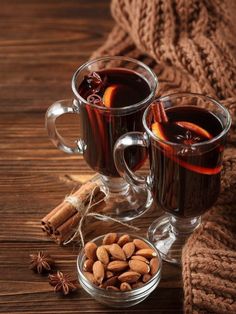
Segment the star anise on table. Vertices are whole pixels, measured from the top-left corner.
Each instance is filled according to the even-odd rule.
[[[53,287],[54,285],[54,291],[57,292],[61,292],[65,295],[68,295],[69,293],[74,291],[77,290],[78,286],[77,285],[77,281],[71,279],[70,275],[62,273],[61,271],[57,271],[57,273],[52,275],[49,275],[49,282]]]
[[[30,260],[31,258],[30,265],[30,269],[31,269],[39,273],[40,274],[44,272],[48,272],[51,271],[55,263],[51,256],[41,251],[36,254],[30,254]]]

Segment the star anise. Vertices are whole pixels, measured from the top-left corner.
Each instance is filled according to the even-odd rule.
[[[49,282],[53,287],[54,285],[54,291],[57,292],[61,292],[65,295],[67,295],[71,292],[77,290],[78,287],[77,284],[76,280],[71,280],[71,279],[70,275],[66,274],[64,274],[60,271],[57,271],[57,273],[52,275],[49,275]]]
[[[194,144],[200,141],[200,137],[193,134],[191,131],[187,130],[184,135],[179,135],[178,134],[177,139],[182,141],[185,145],[189,145]]]
[[[98,92],[102,89],[103,85],[103,81],[99,74],[95,72],[91,72],[90,74],[85,76],[84,78],[87,83],[89,88],[93,93],[97,93]]]
[[[30,254],[31,261],[30,262],[30,269],[31,269],[39,273],[48,272],[51,270],[55,263],[51,256],[40,251],[36,254]]]

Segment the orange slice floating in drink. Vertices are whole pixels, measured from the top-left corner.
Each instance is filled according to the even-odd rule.
[[[166,138],[161,125],[159,122],[155,122],[154,124],[153,122],[151,129],[152,127],[152,132],[159,138],[162,140],[168,141],[167,140],[167,138]]]
[[[201,127],[196,124],[190,122],[184,121],[179,121],[174,123],[181,127],[189,130],[195,132],[195,133],[208,139],[211,139],[213,137],[208,131]]]
[[[104,93],[103,98],[103,102],[106,107],[109,108],[112,106],[112,103],[115,95],[117,91],[118,86],[116,85],[112,85],[108,87],[107,87]]]
[[[164,149],[163,153],[169,158],[171,159],[182,167],[186,168],[188,170],[201,174],[210,175],[214,175],[220,172],[222,168],[222,166],[218,166],[214,168],[211,168],[203,167],[191,164],[179,158],[175,155],[174,150],[170,145],[160,142],[159,143]],[[152,124],[152,132],[160,139],[164,141],[168,141],[163,131],[161,124],[157,122],[156,122]],[[211,136],[207,131],[206,132]],[[195,126],[195,125],[191,123],[191,124]],[[201,130],[205,131],[204,129]]]
[[[165,135],[161,124],[162,123],[156,122],[154,124],[153,122],[151,129],[152,127],[152,132],[160,139],[164,141],[167,141],[168,140]],[[170,152],[171,150],[172,152],[172,147],[167,144],[163,143],[160,142],[160,144],[165,150]]]

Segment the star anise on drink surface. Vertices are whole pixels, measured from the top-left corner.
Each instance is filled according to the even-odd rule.
[[[102,80],[99,74],[95,72],[94,72],[90,73],[91,74],[85,76],[85,79],[89,87],[89,89],[90,89],[94,92],[98,92],[100,89],[102,85]]]
[[[106,81],[106,77],[104,81],[103,81],[99,74],[96,72],[91,72],[90,74],[85,76],[84,78],[88,85],[88,87],[91,91],[92,93],[96,93],[100,92],[102,88],[103,88]]]
[[[187,130],[184,135],[179,135],[178,134],[177,139],[182,141],[185,145],[191,145],[196,143],[200,141],[200,137],[197,136],[192,133],[191,131]]]
[[[30,269],[31,269],[39,273],[47,272],[51,271],[55,263],[51,256],[40,251],[36,254],[30,254],[30,260],[31,258],[30,265]]]
[[[77,281],[75,280],[71,280],[71,279],[70,275],[62,273],[61,271],[57,271],[57,273],[52,275],[49,275],[49,282],[53,287],[54,285],[54,291],[57,292],[61,292],[65,295],[67,295],[71,292],[77,290],[78,286],[77,285]]]

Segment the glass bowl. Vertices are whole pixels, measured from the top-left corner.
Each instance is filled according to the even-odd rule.
[[[161,258],[159,253],[153,244],[146,239],[142,237],[133,234],[129,234],[132,239],[140,239],[147,243],[156,253],[159,261],[159,267],[155,275],[146,283],[142,287],[136,288],[130,291],[116,291],[106,290],[97,286],[88,280],[83,273],[83,265],[85,260],[84,249],[82,249],[77,259],[77,263],[78,277],[81,287],[97,301],[110,307],[119,308],[124,308],[133,306],[141,302],[149,296],[155,289],[159,283],[161,276],[162,263]],[[90,241],[96,244],[100,246],[105,235],[102,235]],[[119,236],[125,233],[118,233],[118,237]]]

